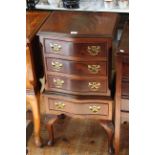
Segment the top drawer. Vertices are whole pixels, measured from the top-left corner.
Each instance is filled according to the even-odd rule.
[[[89,59],[96,57],[100,58],[103,57],[107,57],[107,43],[106,41],[102,43],[93,43],[93,40],[92,43],[75,43],[67,41],[54,40],[50,39],[45,39],[45,54],[57,55],[63,57],[63,56],[67,58],[72,57],[81,58],[85,59],[86,56]]]

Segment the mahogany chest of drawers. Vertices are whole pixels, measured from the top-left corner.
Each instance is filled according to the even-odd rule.
[[[66,114],[73,117],[87,118],[86,117],[99,120],[102,126],[104,127],[108,134],[109,142],[109,149],[111,149],[112,141],[112,129],[108,130],[110,127],[108,126],[109,122],[112,123],[112,103],[113,101],[111,95],[111,63],[112,41],[114,37],[118,19],[118,15],[113,13],[100,13],[61,11],[54,11],[49,17],[41,28],[38,34],[42,45],[45,74],[45,89],[43,93],[46,108],[46,112],[48,115],[55,115]],[[53,124],[56,119],[54,116],[52,122],[52,118],[47,124],[49,132],[49,144],[53,142],[53,134],[51,134],[52,130],[49,126]]]

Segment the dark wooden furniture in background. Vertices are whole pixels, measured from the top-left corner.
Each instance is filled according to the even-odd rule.
[[[120,127],[122,122],[128,122],[129,120],[129,27],[128,22],[127,22],[124,27],[120,42],[119,46],[117,50],[116,57],[116,85],[115,104],[115,148],[116,154],[114,155],[119,155],[120,139]]]
[[[48,144],[50,145],[54,143],[53,124],[57,119],[57,115],[65,114],[73,117],[86,118],[97,119],[101,125],[105,130],[108,136],[109,142],[109,152],[112,151],[114,127],[112,121],[113,103],[113,99],[111,95],[111,71],[112,61],[111,63],[112,41],[115,34],[118,18],[118,14],[112,13],[102,13],[80,12],[53,11],[41,28],[38,34],[42,45],[43,56],[45,72],[45,90],[43,94],[45,103],[47,116],[46,118],[47,128],[49,132],[49,139]]]
[[[39,78],[42,77],[43,71],[43,67],[41,61],[41,54],[40,50],[38,36],[37,38],[36,33],[45,20],[49,15],[49,12],[33,11],[29,11],[27,12],[26,13],[26,97],[27,109],[30,108],[31,108],[33,113],[34,131],[35,139],[35,143],[37,146],[41,146],[40,131],[40,123],[39,104]],[[28,106],[29,104],[30,106],[30,107]]]

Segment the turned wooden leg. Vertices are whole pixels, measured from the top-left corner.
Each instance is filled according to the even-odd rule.
[[[100,124],[105,130],[108,137],[108,150],[111,155],[114,151],[113,147],[113,143],[114,129],[113,123],[109,121],[101,121]]]
[[[59,118],[56,116],[49,116],[51,117],[47,117],[46,120],[46,127],[48,131],[49,136],[47,144],[48,146],[52,146],[54,143],[54,133],[53,126],[54,122]]]
[[[28,97],[27,95],[27,100],[28,100],[32,109],[33,116],[34,130],[34,135],[35,143],[37,147],[41,147],[42,145],[40,135],[40,118],[39,107],[38,96],[36,95],[29,95]]]

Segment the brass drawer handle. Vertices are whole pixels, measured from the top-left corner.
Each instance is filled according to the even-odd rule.
[[[101,67],[100,65],[88,65],[88,69],[92,74],[96,74],[100,71]]]
[[[100,82],[90,82],[89,81],[88,86],[92,91],[97,91],[100,87],[101,86]]]
[[[62,87],[64,83],[64,81],[60,79],[55,79],[54,77],[53,81],[55,85],[56,88],[62,88]]]
[[[59,62],[55,61],[56,62],[51,62],[53,70],[58,71],[60,71],[63,66],[63,64]]]
[[[97,112],[101,109],[100,106],[94,106],[96,105],[92,106],[89,106],[89,108],[92,112],[96,113]]]
[[[60,47],[62,46],[56,43],[49,43],[50,47],[52,48],[53,52],[58,53],[60,52],[62,47]]]
[[[54,103],[57,109],[64,109],[65,105],[63,102],[56,102]]]
[[[97,54],[101,51],[101,47],[99,46],[88,46],[88,48],[87,49],[89,54],[93,56],[99,55]]]

